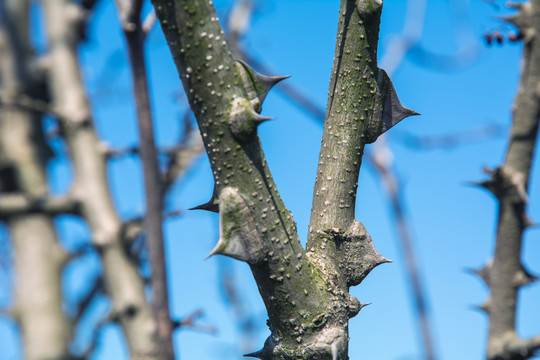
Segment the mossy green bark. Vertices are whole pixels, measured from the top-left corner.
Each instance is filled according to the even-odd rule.
[[[322,222],[310,224],[311,232],[307,252],[302,248],[291,213],[285,208],[268,169],[255,127],[266,118],[260,116],[262,102],[271,86],[285,77],[267,77],[254,73],[246,64],[235,61],[228,47],[211,1],[195,0],[153,0],[154,5],[204,141],[214,175],[215,187],[212,201],[198,208],[213,210],[218,202],[220,214],[220,240],[211,254],[222,254],[245,261],[249,264],[268,312],[271,335],[262,350],[249,356],[267,359],[348,359],[348,320],[357,314],[362,305],[348,293],[348,287],[359,283],[372,268],[386,260],[376,252],[364,227],[354,220],[354,204],[357,180],[365,139],[377,137],[366,124],[382,115],[387,94],[381,94],[378,87],[379,71],[376,65],[376,48],[381,6],[361,12],[354,1],[342,1],[336,58],[331,85],[328,121],[323,138],[320,170],[316,186],[314,214],[318,217],[320,211]],[[323,167],[334,162],[337,167]]]

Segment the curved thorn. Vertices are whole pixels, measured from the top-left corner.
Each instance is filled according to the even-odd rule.
[[[218,241],[218,242],[214,248],[211,251],[205,258],[205,260],[206,260],[212,256],[219,254],[223,254],[221,248],[223,244],[223,242],[221,238]]]
[[[255,91],[260,102],[262,104],[266,96],[273,86],[274,86],[281,81],[290,77],[290,75],[282,76],[269,76],[263,75],[257,72],[251,68],[248,64],[241,60],[235,60],[242,65],[251,78]]]

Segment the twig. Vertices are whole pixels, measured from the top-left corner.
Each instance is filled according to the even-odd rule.
[[[167,157],[167,162],[164,175],[163,176],[163,196],[165,196],[173,184],[182,177],[193,163],[204,151],[204,146],[198,129],[194,129],[191,124],[191,111],[186,111],[186,112],[183,118],[183,126],[182,137],[178,145],[168,151],[164,152]]]
[[[45,101],[38,99],[36,99],[24,94],[19,94],[17,97],[11,98],[6,94],[0,93],[0,106],[9,108],[13,107],[17,107],[46,114],[56,115],[56,111],[50,104]]]
[[[107,315],[98,322],[93,330],[92,334],[92,338],[90,344],[86,350],[81,354],[77,356],[73,356],[73,360],[86,360],[95,352],[99,345],[102,329],[112,321],[111,315]]]
[[[148,15],[146,17],[143,22],[142,27],[144,35],[144,38],[146,38],[155,25],[157,18],[157,17],[154,10],[152,9]]]
[[[19,327],[26,358],[31,360],[52,359],[64,359],[68,357],[71,325],[62,308],[63,299],[61,277],[66,254],[59,242],[51,214],[29,211],[35,204],[34,200],[49,198],[46,171],[48,148],[45,144],[40,112],[48,107],[41,102],[46,96],[40,86],[33,88],[38,81],[29,65],[32,61],[29,15],[31,6],[27,0],[13,1],[0,1],[0,70],[2,101],[0,128],[0,151],[2,159],[10,167],[0,172],[3,191],[7,182],[9,192],[0,194],[0,201],[13,210],[22,204],[21,212],[16,216],[4,216],[9,230],[14,257],[13,271],[17,278],[14,296],[14,315]]]
[[[420,277],[418,262],[416,259],[414,248],[404,208],[404,202],[400,195],[400,191],[399,180],[391,168],[391,162],[392,154],[387,146],[381,144],[381,140],[375,144],[380,147],[367,156],[367,160],[377,171],[379,175],[383,180],[390,199],[390,204],[398,229],[401,246],[406,263],[408,276],[414,300],[414,307],[422,336],[424,346],[425,358],[429,360],[435,360],[436,356],[433,343],[433,339],[426,297]]]
[[[187,317],[181,320],[173,321],[172,324],[173,328],[176,329],[180,328],[193,330],[213,335],[217,333],[217,329],[213,326],[209,325],[200,324],[196,321],[205,315],[201,310],[196,310],[191,314]]]
[[[18,215],[32,213],[44,213],[49,215],[68,214],[80,214],[80,203],[72,197],[68,196],[57,198],[50,197],[34,198],[24,194],[3,194],[0,198],[0,218],[7,218]]]
[[[490,291],[490,296],[481,308],[489,314],[489,331],[487,349],[487,360],[510,359],[526,359],[532,357],[540,347],[540,335],[528,340],[521,340],[516,333],[516,317],[518,301],[518,293],[521,288],[535,281],[535,277],[526,271],[521,259],[525,230],[532,225],[527,215],[528,194],[532,163],[538,137],[540,112],[540,95],[538,91],[540,84],[540,45],[540,0],[532,0],[526,3],[519,3],[517,14],[505,20],[515,24],[523,35],[523,65],[518,93],[515,99],[511,134],[504,164],[494,170],[488,171],[491,176],[488,180],[479,184],[491,192],[496,198],[499,205],[495,248],[493,257],[484,268],[476,272],[484,280]]]
[[[161,359],[174,359],[174,354],[168,297],[166,263],[164,248],[162,208],[162,186],[154,137],[153,124],[146,71],[144,48],[144,39],[145,33],[140,20],[142,0],[122,1],[118,0],[131,65],[140,141],[140,156],[142,160],[146,199],[146,210],[147,214],[144,223],[152,275],[151,279],[152,291],[152,306],[157,327],[156,335]]]
[[[442,135],[432,135],[420,136],[403,131],[395,132],[393,139],[401,140],[405,146],[421,151],[444,148],[451,148],[483,141],[495,138],[501,136],[504,132],[504,127],[498,124],[490,124],[474,128],[466,129]]]
[[[73,323],[78,324],[82,317],[88,309],[88,308],[91,303],[96,297],[103,289],[103,278],[99,275],[94,280],[92,286],[88,291],[77,304],[77,310],[73,318]]]
[[[80,39],[77,35],[77,28],[68,16],[66,9],[73,2],[69,0],[42,1],[45,17],[50,66],[48,74],[52,100],[58,109],[58,120],[63,131],[63,135],[72,160],[74,172],[73,193],[81,203],[81,212],[92,233],[92,243],[98,250],[102,262],[107,294],[110,297],[114,313],[119,315],[118,322],[123,331],[130,356],[135,359],[157,359],[156,353],[157,343],[154,334],[155,325],[146,296],[145,285],[137,267],[125,250],[124,239],[120,238],[122,223],[115,208],[108,184],[107,159],[94,127],[92,113],[82,79],[77,49]]]

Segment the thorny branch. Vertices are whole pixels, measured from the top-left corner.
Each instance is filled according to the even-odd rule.
[[[363,147],[405,117],[416,113],[402,106],[387,75],[375,65],[381,5],[378,1],[342,1],[334,67],[318,175],[316,183],[307,253],[302,249],[291,214],[283,205],[266,164],[256,131],[257,125],[269,118],[260,115],[261,105],[269,89],[285,77],[270,77],[257,74],[245,63],[235,62],[228,48],[211,2],[178,0],[174,2],[155,0],[154,5],[204,140],[214,175],[215,186],[213,199],[203,208],[220,211],[220,240],[210,255],[222,254],[247,262],[250,266],[268,311],[271,334],[262,350],[248,356],[264,359],[346,359],[348,350],[347,323],[363,306],[348,294],[348,288],[359,283],[376,266],[388,260],[378,254],[362,224],[354,220],[356,185]]]
[[[540,84],[540,0],[532,0],[526,3],[514,5],[517,10],[516,14],[505,19],[516,26],[523,41],[523,63],[520,83],[513,110],[513,123],[508,147],[503,165],[493,170],[487,170],[491,178],[479,184],[492,192],[499,204],[496,241],[493,259],[483,268],[476,272],[484,280],[490,291],[490,296],[481,308],[489,315],[489,330],[486,359],[491,360],[523,360],[533,357],[540,347],[540,335],[524,341],[519,338],[516,331],[516,317],[518,293],[521,288],[532,282],[537,278],[527,272],[521,260],[521,255],[525,230],[532,225],[526,213],[531,167],[537,141],[540,115],[540,95],[538,91]]]
[[[403,249],[415,303],[414,307],[418,318],[418,323],[424,344],[424,348],[426,359],[435,359],[436,355],[432,341],[433,336],[430,327],[427,304],[419,275],[418,266],[413,252],[410,233],[406,221],[402,202],[397,185],[397,180],[388,163],[379,161],[383,155],[390,151],[385,142],[377,142],[378,146],[367,153],[369,162],[377,171],[383,180],[390,197],[390,202],[399,230],[399,238]],[[399,67],[407,53],[411,48],[418,45],[423,28],[426,4],[425,0],[409,1],[403,33],[393,38],[383,58],[382,65],[390,75]],[[233,54],[262,70],[267,71],[265,66],[260,61],[255,61],[241,45],[240,41],[249,28],[250,19],[253,8],[253,2],[249,0],[237,0],[234,5],[228,18],[229,42]],[[286,83],[281,83],[278,88],[286,94],[288,99],[314,116],[322,123],[324,122],[324,111],[300,93]]]

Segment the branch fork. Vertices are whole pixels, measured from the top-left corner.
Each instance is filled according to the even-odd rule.
[[[267,166],[257,133],[257,126],[271,118],[260,115],[263,102],[269,90],[287,76],[265,76],[257,73],[245,63],[234,59],[228,48],[211,2],[200,0],[153,0],[156,11],[199,126],[214,175],[214,191],[210,201],[196,208],[220,213],[220,239],[210,255],[221,254],[246,262],[251,269],[268,312],[271,334],[261,351],[245,355],[261,359],[348,359],[348,320],[356,315],[364,305],[349,294],[348,287],[358,285],[376,266],[390,261],[377,252],[364,226],[353,218],[358,175],[364,146],[406,117],[417,113],[402,106],[387,75],[376,66],[376,53],[381,7],[381,1],[342,1],[334,67],[330,87],[329,104],[315,189],[310,231],[306,251],[302,248],[292,216],[282,202]]]

